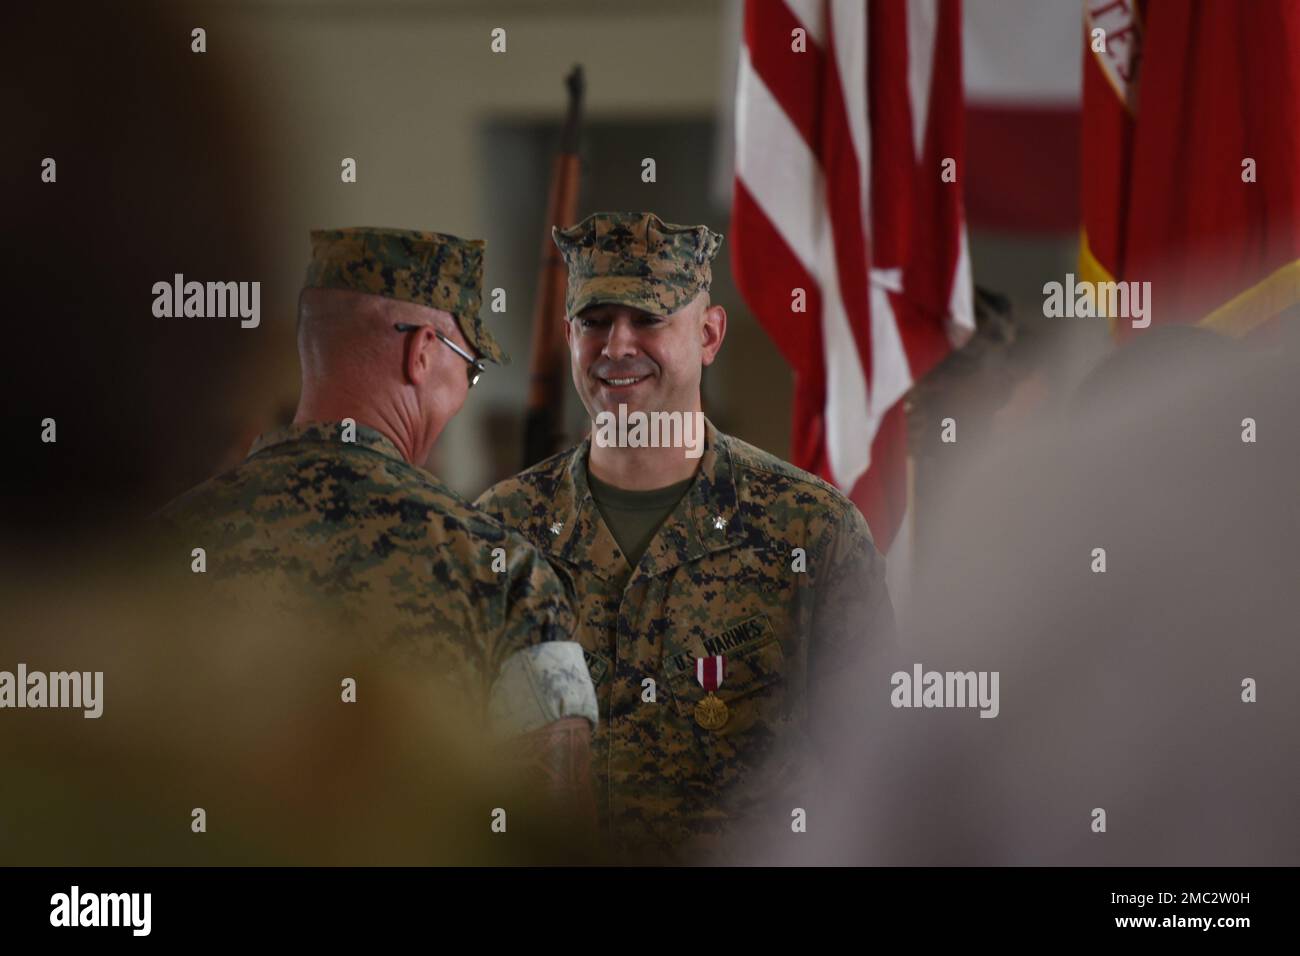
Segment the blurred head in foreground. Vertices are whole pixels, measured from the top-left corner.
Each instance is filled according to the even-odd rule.
[[[1116,352],[1090,376],[1064,414],[1047,414],[1015,438],[989,443],[948,487],[933,521],[944,531],[943,547],[914,586],[903,647],[895,659],[855,678],[866,720],[843,729],[828,759],[837,789],[808,787],[807,800],[819,808],[802,835],[780,825],[736,843],[734,857],[745,861],[891,864],[1296,865],[1300,836],[1293,808],[1300,797],[1300,701],[1286,682],[1300,662],[1294,635],[1300,600],[1300,513],[1295,504],[1300,438],[1293,422],[1300,363],[1293,347],[1260,349],[1189,329],[1166,329]],[[998,674],[994,707],[958,706],[962,675],[990,678]],[[932,672],[944,682],[928,703],[914,678]]]

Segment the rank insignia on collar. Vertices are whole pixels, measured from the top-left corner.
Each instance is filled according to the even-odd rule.
[[[706,697],[697,704],[695,710],[695,719],[702,728],[715,731],[721,729],[727,722],[729,714],[726,704],[715,696],[714,692],[720,687],[725,677],[726,659],[722,654],[696,659],[696,677],[701,686],[707,693]]]

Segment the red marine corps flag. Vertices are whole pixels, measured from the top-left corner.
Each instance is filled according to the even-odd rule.
[[[1152,324],[1196,323],[1236,337],[1271,322],[1300,303],[1300,4],[1292,0],[1084,0],[1083,171],[1083,228],[1079,270],[1086,281],[1150,281]],[[1114,328],[1119,336],[1134,334],[1134,325],[1120,317]]]
[[[747,0],[737,90],[735,194],[731,229],[733,268],[739,289],[795,372],[793,462],[843,488],[863,512],[882,551],[888,549],[900,529],[907,504],[907,439],[901,399],[912,385],[975,329],[961,191],[964,155],[960,1],[952,0]]]

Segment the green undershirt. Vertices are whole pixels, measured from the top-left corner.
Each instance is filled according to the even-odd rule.
[[[694,477],[662,488],[643,491],[626,490],[601,481],[588,471],[588,482],[593,498],[602,517],[631,568],[637,566],[659,528],[672,512],[694,481]]]

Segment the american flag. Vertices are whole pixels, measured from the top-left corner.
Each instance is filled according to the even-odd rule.
[[[907,435],[901,399],[913,384],[975,329],[962,196],[964,147],[960,0],[746,0],[737,90],[736,155],[732,233],[733,272],[744,297],[794,370],[793,448],[795,464],[827,479],[848,493],[864,514],[882,551],[896,542],[907,506]]]

